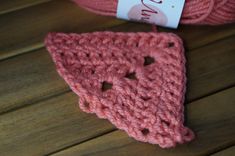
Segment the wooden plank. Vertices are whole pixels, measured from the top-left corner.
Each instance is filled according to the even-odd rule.
[[[188,124],[196,132],[197,138],[192,142],[188,144],[179,145],[175,148],[169,149],[161,149],[156,145],[152,145],[138,142],[133,139],[128,137],[124,132],[118,130],[97,138],[72,147],[51,155],[55,156],[74,156],[78,155],[95,156],[104,156],[108,155],[117,156],[125,156],[129,155],[142,156],[142,155],[149,156],[157,155],[166,156],[198,156],[205,155],[209,154],[215,150],[228,146],[235,143],[235,111],[234,107],[235,99],[234,92],[235,94],[235,87],[229,89],[191,103],[185,107],[187,107]]]
[[[235,154],[235,146],[233,146],[231,147],[226,149],[211,155],[212,156],[234,156]]]
[[[50,96],[61,93],[68,90],[67,86],[57,74],[53,63],[45,49],[41,49],[31,53],[22,55],[0,62],[0,94],[1,96],[0,113],[8,111],[31,103]],[[235,47],[233,44],[235,40],[235,36],[234,36],[220,42],[216,42],[210,45],[186,53],[188,60],[187,66],[188,68],[188,81],[187,102],[192,100],[208,94],[225,88],[235,84],[235,52]],[[220,48],[226,45],[226,49]],[[213,50],[214,47],[218,50]]]
[[[66,0],[55,0],[57,1],[52,1],[24,9],[0,16],[0,33],[0,59],[6,58],[18,54],[30,51],[34,49],[43,47],[43,42],[44,38],[48,32],[52,31],[75,32],[84,32],[91,31],[95,29],[103,28],[116,25],[123,23],[123,21],[115,20],[114,18],[110,18],[96,15],[88,12],[79,8],[75,4],[70,1]]]
[[[55,69],[54,64],[45,49],[40,49],[40,50],[30,53],[16,57],[0,62],[0,92],[1,98],[0,111],[1,113],[6,111],[20,107],[27,104],[31,104],[41,99],[49,97],[69,90],[68,86],[64,82],[58,75]]]
[[[41,156],[64,147],[87,139],[96,136],[98,132],[99,134],[106,133],[111,129],[113,129],[112,125],[105,120],[101,120],[97,119],[94,115],[90,115],[82,112],[78,109],[75,109],[74,106],[77,102],[77,96],[71,93],[68,93],[61,96],[24,108],[1,116],[0,119],[0,146],[1,156],[22,156],[27,155],[32,156]]]
[[[50,0],[19,0],[21,1],[17,0],[1,0],[0,5],[0,15],[3,14],[7,13],[21,9],[35,5],[49,1]]]
[[[216,42],[207,46],[201,47],[203,48],[196,49],[188,53],[186,51],[187,62],[187,66],[186,64],[188,75],[187,93],[186,95],[188,100],[193,100],[209,94],[216,91],[226,88],[235,84],[235,53],[234,55],[235,49],[234,45],[235,41],[235,36],[223,40]]]

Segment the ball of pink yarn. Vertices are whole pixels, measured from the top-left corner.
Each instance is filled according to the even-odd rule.
[[[222,24],[231,23],[235,22],[235,0],[186,0],[180,23],[185,24],[200,24],[217,25]],[[74,1],[80,6],[92,12],[102,15],[112,16],[116,16],[116,12],[117,8],[118,0],[72,0]]]

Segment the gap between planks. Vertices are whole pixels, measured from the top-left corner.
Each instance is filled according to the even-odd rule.
[[[19,0],[21,1],[17,0],[2,0],[2,2],[0,2],[0,16],[4,14],[5,14],[16,11],[30,7],[43,3],[45,3],[50,1],[52,0]]]
[[[232,146],[227,148],[212,154],[209,156],[234,156],[235,152],[235,146],[234,145]]]

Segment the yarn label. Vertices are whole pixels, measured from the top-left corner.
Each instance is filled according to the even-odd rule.
[[[118,0],[117,16],[118,18],[132,21],[136,21],[153,24],[161,26],[173,28],[177,28],[179,23],[182,12],[184,6],[185,0]]]

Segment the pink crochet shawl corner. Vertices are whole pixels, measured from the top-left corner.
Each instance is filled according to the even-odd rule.
[[[178,143],[184,143],[190,141],[194,138],[193,132],[183,125],[184,119],[183,108],[186,78],[185,73],[185,62],[183,45],[181,39],[175,35],[170,33],[125,33],[103,32],[93,32],[95,33],[76,34],[50,33],[47,37],[45,41],[46,46],[51,55],[59,73],[79,97],[79,105],[82,110],[89,113],[94,113],[100,118],[108,119],[112,123],[118,128],[125,131],[128,135],[140,141],[159,145],[163,148],[173,147]]]

